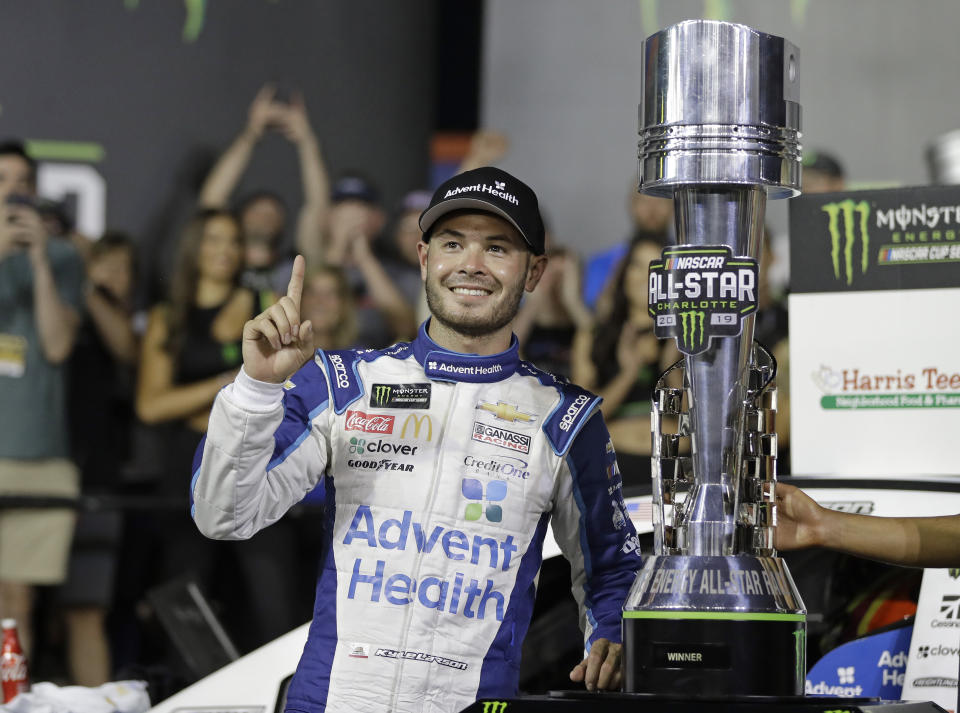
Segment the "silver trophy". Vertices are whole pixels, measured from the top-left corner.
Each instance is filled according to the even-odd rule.
[[[674,337],[685,359],[657,384],[652,411],[655,550],[639,574],[624,606],[624,678],[626,691],[692,695],[802,695],[805,672],[806,612],[788,570],[774,550],[776,460],[774,358],[753,340],[754,314],[757,306],[758,268],[767,198],[787,198],[800,193],[800,107],[797,101],[799,51],[787,40],[732,23],[696,20],[680,23],[648,37],[643,46],[643,95],[640,110],[639,187],[642,192],[675,199],[676,241],[650,269],[650,307],[658,337]]]

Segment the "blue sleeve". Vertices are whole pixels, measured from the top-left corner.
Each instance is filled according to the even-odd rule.
[[[590,418],[572,444],[565,458],[565,464],[571,480],[571,494],[576,506],[576,535],[580,561],[576,563],[577,555],[571,558],[572,567],[582,566],[581,597],[586,620],[587,648],[599,637],[620,643],[623,603],[642,563],[637,535],[627,512],[622,493],[622,480],[611,440],[601,414],[597,412]],[[574,586],[577,586],[577,574],[574,570]]]

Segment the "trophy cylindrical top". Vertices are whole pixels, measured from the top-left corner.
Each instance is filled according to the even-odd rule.
[[[643,43],[643,91],[639,117],[640,191],[670,197],[676,187],[710,184],[754,185],[764,187],[770,198],[790,197],[800,192],[800,106],[797,100],[799,51],[790,41],[740,24],[690,19],[649,36]]]

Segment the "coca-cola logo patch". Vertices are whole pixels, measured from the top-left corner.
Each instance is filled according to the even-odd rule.
[[[393,430],[395,417],[384,415],[369,415],[365,412],[348,410],[346,418],[345,430],[351,430],[382,434],[392,434]]]

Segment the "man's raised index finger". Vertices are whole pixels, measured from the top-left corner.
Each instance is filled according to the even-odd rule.
[[[290,279],[287,290],[287,295],[299,308],[301,299],[305,270],[305,260],[302,255],[298,254],[295,259],[293,265]]]

